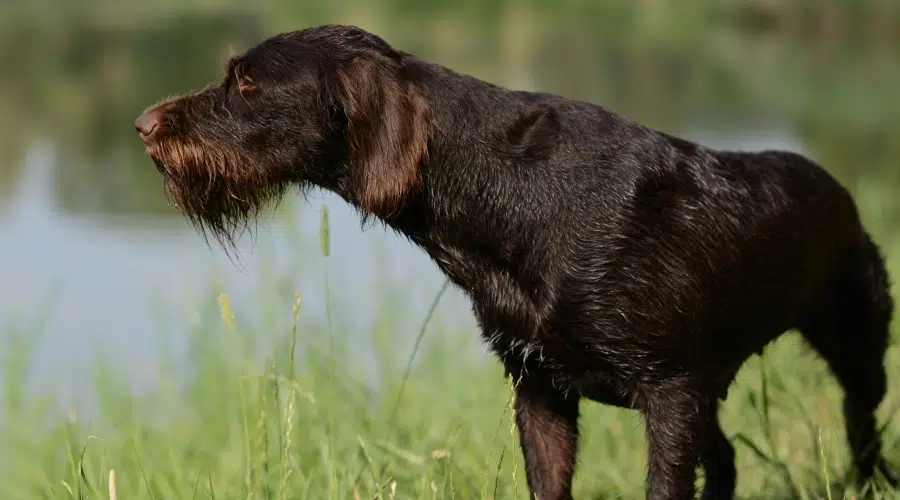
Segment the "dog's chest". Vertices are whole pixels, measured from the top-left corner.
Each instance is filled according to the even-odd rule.
[[[584,346],[573,344],[579,336],[550,324],[554,313],[553,278],[545,273],[520,269],[516,266],[507,265],[497,256],[460,245],[432,242],[422,245],[447,277],[466,293],[472,301],[474,313],[489,347],[508,365],[541,366],[560,374],[560,378],[574,378],[586,362],[580,359],[579,352],[586,353]]]
[[[532,290],[522,285],[523,281],[511,272],[475,258],[463,258],[456,252],[438,248],[429,252],[443,272],[471,298],[475,315],[489,349],[497,355],[510,375],[540,372],[557,388],[567,394],[576,393],[595,400],[624,406],[623,377],[615,370],[613,360],[605,360],[595,347],[585,342],[585,331],[576,332],[553,321],[554,309],[548,288]]]
[[[428,253],[447,277],[464,291],[472,300],[478,320],[484,325],[499,330],[522,332],[533,332],[540,326],[549,307],[546,290],[546,280],[537,273],[524,271],[510,261],[509,257],[496,252],[479,251],[457,244],[430,241],[423,244]]]
[[[498,357],[503,364],[508,374],[513,376],[528,375],[537,375],[544,378],[557,390],[566,395],[576,395],[606,404],[629,408],[633,405],[632,399],[634,387],[617,369],[590,356],[581,356],[585,351],[555,338],[540,333],[530,338],[524,338],[501,331],[493,331],[486,329],[484,333],[489,347]]]

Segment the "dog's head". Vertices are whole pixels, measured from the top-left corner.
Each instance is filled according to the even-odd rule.
[[[134,123],[148,153],[162,173],[167,191],[179,209],[202,230],[211,230],[219,240],[232,238],[234,229],[250,221],[267,202],[278,199],[289,185],[318,185],[338,192],[365,212],[386,218],[396,213],[420,181],[420,168],[426,155],[431,128],[429,109],[416,84],[404,70],[404,54],[392,49],[385,41],[358,28],[330,25],[274,36],[229,61],[222,81],[203,90],[166,100],[147,109]]]

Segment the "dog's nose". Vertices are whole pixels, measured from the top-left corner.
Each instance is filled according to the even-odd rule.
[[[158,129],[161,122],[161,117],[159,112],[154,110],[146,111],[138,117],[135,122],[135,127],[142,139],[146,140],[150,138],[154,132]]]

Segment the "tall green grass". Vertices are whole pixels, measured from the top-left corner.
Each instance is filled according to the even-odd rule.
[[[278,312],[290,327],[275,331],[237,316],[228,296],[219,293],[206,300],[198,327],[192,331],[187,357],[190,373],[176,376],[174,363],[161,363],[159,382],[151,392],[137,393],[123,385],[123,373],[102,362],[95,373],[96,409],[88,416],[56,410],[51,397],[25,393],[20,384],[28,371],[29,341],[10,342],[4,350],[5,360],[0,499],[74,498],[163,499],[199,498],[320,499],[439,499],[526,498],[526,481],[512,416],[512,391],[497,362],[460,354],[478,344],[476,332],[444,332],[424,318],[416,350],[399,352],[391,340],[393,325],[389,320],[374,325],[371,339],[351,338],[328,325],[302,329],[303,297],[298,294]],[[720,415],[736,446],[741,498],[855,498],[858,493],[844,479],[849,463],[840,413],[841,393],[823,364],[789,334],[743,368]],[[583,402],[581,455],[574,493],[580,498],[642,498],[646,456],[642,424],[636,413]],[[882,423],[900,405],[900,368],[896,346],[889,352],[890,393],[878,413]],[[374,376],[352,359],[351,350],[362,348],[372,351],[378,365]],[[884,446],[899,460],[897,424],[887,424]],[[882,498],[899,497],[876,482],[868,487]],[[261,358],[253,349],[260,344],[268,347]],[[328,254],[327,230],[323,230],[323,253]],[[27,339],[27,330],[12,339]]]

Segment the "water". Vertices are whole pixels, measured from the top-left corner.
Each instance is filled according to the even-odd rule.
[[[259,297],[275,275],[290,287],[285,296],[296,290],[302,293],[304,318],[324,322],[325,259],[314,253],[318,246],[320,206],[328,207],[331,231],[328,276],[333,307],[340,311],[334,321],[338,329],[366,330],[378,313],[372,298],[393,285],[402,291],[397,298],[411,314],[401,323],[408,337],[422,320],[443,278],[424,253],[378,226],[361,229],[358,215],[337,197],[320,191],[288,208],[297,221],[289,226],[274,216],[263,220],[252,240],[242,239],[237,260],[230,259],[219,247],[207,245],[193,229],[179,219],[132,216],[109,218],[101,215],[79,216],[61,211],[51,192],[52,172],[60,163],[47,142],[34,142],[25,159],[25,176],[0,225],[0,295],[3,299],[3,315],[18,325],[41,324],[39,331],[25,327],[29,333],[42,333],[34,359],[40,370],[35,374],[65,395],[90,383],[90,362],[98,352],[114,357],[115,362],[132,374],[138,387],[152,383],[159,338],[177,350],[197,316],[202,301],[219,292],[228,293],[239,314],[260,322]],[[464,328],[473,325],[466,301],[456,290],[444,299],[438,321],[451,327]],[[311,255],[311,265],[296,267],[301,254]],[[281,320],[290,320],[290,307],[283,307]],[[268,265],[272,270],[264,275],[260,270]]]
[[[324,320],[324,266],[328,269],[337,327],[364,336],[387,304],[403,306],[398,338],[410,338],[444,279],[423,252],[379,226],[361,230],[357,214],[335,197],[324,193],[291,204],[262,223],[254,241],[242,240],[239,263],[233,262],[216,246],[209,247],[166,202],[156,170],[144,154],[130,124],[143,107],[162,97],[195,88],[217,78],[224,56],[276,31],[260,13],[177,14],[151,22],[101,25],[75,19],[55,28],[61,41],[46,41],[38,24],[11,23],[26,39],[0,37],[0,60],[8,70],[0,82],[0,309],[8,337],[23,332],[37,336],[32,362],[34,381],[71,396],[90,383],[90,364],[99,351],[122,366],[135,387],[153,386],[158,349],[179,351],[203,304],[225,291],[240,314],[261,322],[260,297],[274,294],[285,322],[290,320],[290,298],[297,289],[302,293],[304,317],[311,322]],[[856,191],[864,184],[864,215],[885,235],[897,230],[900,150],[890,139],[899,125],[895,84],[896,66],[886,62],[871,70],[865,53],[891,49],[863,47],[851,74],[874,74],[868,79],[829,73],[816,60],[812,41],[741,35],[739,31],[704,53],[675,33],[609,38],[572,14],[535,34],[537,14],[513,9],[504,13],[428,14],[432,26],[417,30],[385,22],[386,13],[370,24],[394,43],[456,68],[511,87],[538,88],[604,104],[653,126],[711,145],[746,149],[785,148],[813,155]],[[443,302],[436,322],[451,328],[475,329],[467,300],[454,289]],[[331,221],[331,256],[326,260],[318,253],[319,206],[327,205]],[[727,50],[757,58],[758,65],[729,60]],[[26,58],[16,49],[24,43],[35,52]],[[874,103],[870,88],[879,88],[881,99]],[[294,27],[313,23],[298,15]],[[491,15],[501,15],[492,31]],[[330,21],[352,22],[350,15]]]

